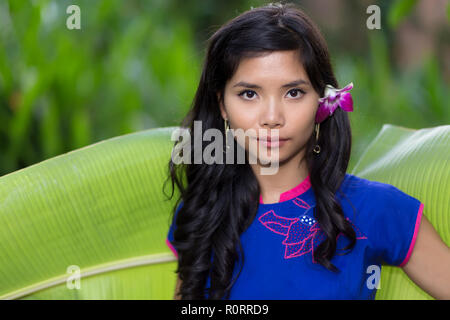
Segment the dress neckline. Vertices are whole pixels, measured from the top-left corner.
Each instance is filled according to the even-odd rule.
[[[311,188],[310,176],[308,173],[308,176],[299,184],[293,188],[280,194],[280,198],[278,203],[290,200],[294,198],[299,196],[307,191]],[[263,202],[262,195],[260,195],[259,202],[260,204],[264,204]],[[269,204],[273,204],[275,203],[271,203]]]

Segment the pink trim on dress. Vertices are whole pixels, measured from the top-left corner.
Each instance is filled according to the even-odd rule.
[[[281,202],[289,200],[299,196],[300,195],[308,190],[311,186],[310,178],[309,173],[308,175],[300,184],[293,188],[281,194],[279,202]],[[260,196],[259,203],[263,205],[263,200],[261,195]]]
[[[178,260],[178,255],[176,250],[167,238],[166,239],[166,243],[168,246],[172,251],[177,258]]]
[[[424,204],[422,203],[421,202],[417,216],[415,226],[413,237],[411,242],[409,248],[407,255],[403,261],[399,266],[399,267],[403,267],[409,260],[413,250],[418,232],[418,231],[423,213]]]

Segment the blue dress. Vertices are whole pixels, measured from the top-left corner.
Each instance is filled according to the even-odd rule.
[[[315,199],[309,176],[296,187],[281,194],[279,203],[263,204],[261,197],[257,214],[251,225],[240,237],[245,256],[245,264],[230,293],[230,299],[272,300],[339,299],[374,299],[377,289],[384,284],[380,278],[382,264],[403,267],[408,261],[413,250],[424,207],[422,202],[391,185],[361,178],[347,173],[336,196],[342,207],[346,218],[352,225],[358,239],[354,248],[345,255],[342,249],[351,242],[343,234],[337,235],[337,251],[331,261],[341,272],[335,273],[314,261],[313,252],[325,237],[314,216]],[[166,243],[177,257],[177,253],[172,244],[176,217],[182,202],[177,210],[169,230]],[[233,273],[233,280],[237,275],[242,263],[236,263]],[[210,288],[210,280],[208,276],[206,288]]]

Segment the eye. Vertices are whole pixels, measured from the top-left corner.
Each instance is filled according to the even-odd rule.
[[[288,94],[291,94],[291,98],[298,98],[302,95],[300,94],[305,94],[305,91],[304,91],[300,89],[296,88],[297,89],[292,89],[288,91]]]
[[[243,97],[245,98],[243,99],[249,100],[253,100],[252,98],[256,96],[256,92],[252,90],[245,90],[241,92],[237,95]]]

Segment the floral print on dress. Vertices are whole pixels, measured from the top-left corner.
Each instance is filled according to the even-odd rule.
[[[285,247],[284,259],[287,259],[301,256],[311,251],[313,264],[314,262],[314,250],[322,241],[326,239],[326,235],[321,229],[317,221],[306,213],[311,212],[313,207],[300,198],[296,198],[291,201],[296,205],[307,210],[307,212],[301,214],[299,217],[291,218],[284,217],[277,215],[273,209],[261,215],[258,220],[268,229],[285,237],[282,243]],[[367,239],[350,220],[351,219],[346,218],[351,224],[356,233],[357,239]],[[340,233],[337,238],[341,235]]]

